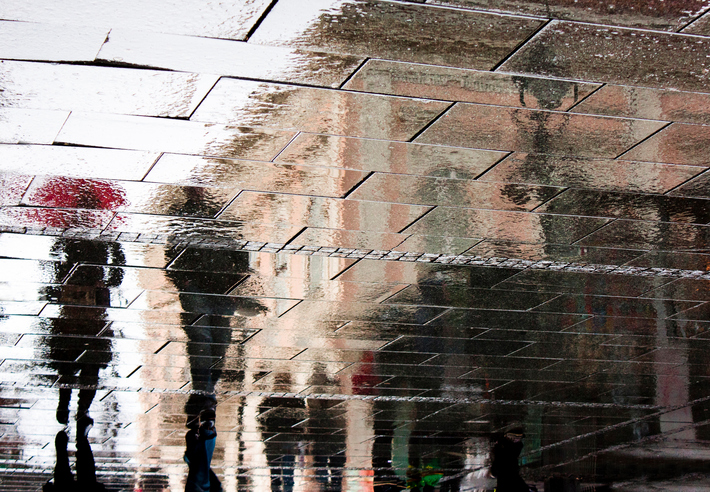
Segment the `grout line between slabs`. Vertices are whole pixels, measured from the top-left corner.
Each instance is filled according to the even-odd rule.
[[[578,245],[577,243],[588,237],[589,237],[604,228],[612,224],[618,220],[620,220],[616,218],[612,218],[610,221],[605,223],[579,238],[572,242],[570,245]]]
[[[342,200],[346,199],[363,184],[373,175],[376,173],[374,171],[370,171],[369,173],[364,176],[366,177],[364,177],[342,196]]]
[[[566,112],[570,112],[576,107],[596,93],[608,84],[602,83],[588,94],[581,99],[576,102],[566,110]],[[587,114],[585,113],[574,113],[577,114]]]
[[[165,152],[159,152],[157,157],[154,160],[142,177],[139,181],[142,182],[146,182],[144,181],[153,169],[157,164],[160,159],[165,155]]]
[[[495,72],[499,68],[507,61],[517,53],[534,38],[545,28],[554,20],[552,19],[548,19],[543,23],[532,33],[524,40],[522,41],[506,56],[488,71]]]
[[[660,128],[646,137],[641,140],[620,154],[613,158],[614,160],[621,159],[623,156],[658,134],[673,124],[673,122],[669,122]]]
[[[699,177],[706,174],[710,174],[710,168],[708,168],[704,170],[693,176],[673,187],[663,193],[663,195],[670,196],[669,194],[674,191],[694,180]]]
[[[57,140],[63,129],[65,127],[68,120],[71,116],[73,112],[69,110],[65,119],[52,140],[52,145],[56,145]]]
[[[396,232],[398,233],[396,234],[403,234],[405,230],[412,226],[421,220],[429,214],[439,206],[435,205],[418,217],[416,218],[400,230]],[[405,239],[396,246],[398,246],[402,244],[402,243],[407,240]],[[396,250],[396,247],[392,249]]]
[[[345,268],[330,279],[331,281],[336,279],[344,274],[357,264],[363,259],[359,258],[350,265]]]
[[[238,190],[238,191],[235,196],[226,202],[220,209],[220,210],[211,218],[216,220],[221,219],[221,215],[234,203],[243,192],[245,190]]]
[[[308,226],[304,226],[293,236],[285,243],[283,247],[284,247],[290,244],[295,240],[308,229]]]
[[[478,180],[501,163],[516,153],[513,151],[508,151],[507,154],[502,157],[495,162],[490,166],[473,178],[473,180]]]
[[[210,88],[191,112],[185,120],[192,121],[190,120],[197,110],[213,90],[222,78],[222,76],[219,76],[212,86]]]
[[[685,33],[681,32],[683,31],[691,25],[705,16],[709,11],[710,13],[710,7],[708,7],[695,18],[685,24],[674,32],[684,34],[691,34],[689,33]]]
[[[445,108],[443,110],[440,114],[435,117],[428,123],[422,128],[413,135],[407,142],[410,143],[414,142],[416,138],[420,136],[434,124],[442,118],[446,114],[450,111],[449,110],[457,104],[456,102],[453,102]]]
[[[285,152],[288,148],[303,132],[301,131],[297,131],[296,133],[286,144],[269,162],[270,162],[277,164],[281,164],[275,162],[278,157]]]
[[[343,89],[346,84],[358,73],[371,58],[369,57],[365,57],[362,62],[358,65],[352,73],[348,75],[342,83],[338,85],[338,89]]]
[[[302,299],[298,299],[298,302],[282,313],[278,316],[275,318],[280,318],[282,317],[295,308],[305,301]],[[305,348],[304,351],[306,350]]]
[[[395,297],[403,291],[411,286],[411,284],[403,284],[400,288],[393,293],[378,302],[377,304],[386,304],[388,303],[386,302]],[[402,306],[406,306],[406,304],[401,304]]]
[[[566,187],[567,188],[563,188],[551,197],[548,199],[542,202],[527,212],[532,213],[533,213],[541,207],[549,203],[561,195],[570,190],[570,188]]]
[[[279,0],[273,0],[268,6],[257,20],[252,26],[244,38],[244,42],[246,42],[252,37],[255,32],[260,26],[277,3]]]
[[[556,294],[550,298],[538,304],[527,309],[526,312],[537,312],[539,311],[534,311],[535,309],[545,305],[554,301],[564,296],[570,294],[568,293],[550,293],[552,294]]]

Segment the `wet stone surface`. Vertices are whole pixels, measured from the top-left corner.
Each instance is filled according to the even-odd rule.
[[[490,9],[500,12],[546,17],[599,24],[615,25],[673,31],[679,30],[710,8],[707,0],[695,0],[680,3],[640,2],[629,2],[621,4],[613,1],[602,1],[586,0],[571,2],[564,0],[507,0],[493,3],[488,0],[429,0],[429,3],[465,7],[475,9]]]
[[[527,107],[535,109],[567,109],[581,100],[597,87],[591,84],[553,80],[469,70],[460,70],[415,64],[395,63],[382,60],[370,60],[343,86],[346,89],[395,95],[520,107]]]
[[[298,135],[275,160],[281,162],[317,166],[340,167],[365,171],[374,171],[467,179],[474,179],[506,156],[506,152],[425,145],[369,139],[352,138],[307,134],[303,133]]]
[[[479,181],[525,182],[556,186],[569,186],[573,188],[596,189],[608,191],[650,193],[660,194],[673,190],[680,185],[684,188],[691,185],[687,181],[703,171],[705,167],[695,166],[669,165],[650,162],[642,162],[617,159],[600,159],[523,153],[515,152],[479,177]]]
[[[661,90],[638,87],[630,87],[606,85],[573,109],[574,113],[601,114],[612,116],[631,117],[702,124],[710,124],[710,94],[694,93],[666,90]]]
[[[222,78],[211,91],[191,118],[192,121],[229,124],[251,127],[266,127],[280,129],[297,129],[309,132],[358,136],[394,140],[408,140],[449,106],[441,102],[363,94],[234,80]],[[354,126],[354,121],[361,121],[361,130]],[[329,107],[329,111],[321,110]]]
[[[616,157],[645,138],[663,127],[665,123],[645,120],[615,119],[548,111],[502,108],[493,106],[458,103],[418,137],[415,142],[488,149],[594,157]]]
[[[289,0],[278,3],[250,40],[254,43],[312,49],[316,46],[326,51],[402,61],[489,70],[509,54],[542,23],[538,20],[522,17],[513,17],[384,1],[338,0],[319,0],[309,3],[305,10],[298,1]]]
[[[115,28],[97,56],[98,61],[120,63],[182,71],[219,74],[227,76],[252,78],[324,86],[337,87],[363,62],[361,57],[251,44],[221,39],[183,36]]]
[[[532,73],[555,77],[574,78],[593,81],[693,91],[707,90],[707,74],[704,70],[708,63],[705,54],[709,40],[705,38],[619,28],[553,21],[522,49],[517,52],[500,67],[503,72]],[[576,55],[582,44],[585,48],[586,55],[581,58]],[[697,70],[687,71],[683,67],[694,66]],[[653,63],[647,62],[652,57]]]
[[[83,491],[88,477],[114,491],[206,490],[195,469],[212,470],[210,489],[240,492],[420,491],[451,492],[517,489],[557,490],[613,491],[710,489],[708,454],[710,308],[708,14],[708,1],[474,0],[291,0],[194,3],[182,0],[157,0],[151,4],[32,0],[0,4],[0,491],[62,490],[70,472]]]
[[[47,0],[34,0],[21,4],[4,4],[0,10],[0,18],[9,20],[75,26],[126,27],[142,30],[172,33],[186,35],[243,40],[253,25],[269,6],[266,0],[251,0],[242,4],[230,6],[210,1],[198,6],[187,0],[161,1],[147,8],[137,1],[133,0],[106,8],[90,0],[73,0],[61,6]]]

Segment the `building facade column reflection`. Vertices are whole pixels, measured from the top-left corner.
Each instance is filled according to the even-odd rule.
[[[345,475],[343,479],[343,490],[350,492],[374,492],[373,449],[375,436],[373,422],[373,402],[368,400],[349,400],[344,403],[346,409],[344,418],[346,419],[345,426],[346,433],[345,450],[346,459],[345,464]]]

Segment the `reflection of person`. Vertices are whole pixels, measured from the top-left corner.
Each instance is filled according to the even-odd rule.
[[[497,434],[492,437],[493,446],[492,455],[492,462],[490,472],[497,480],[496,492],[523,492],[538,491],[535,487],[529,487],[520,475],[520,471],[518,463],[518,458],[523,448],[522,438],[524,434],[516,432],[509,432],[504,435]]]
[[[99,381],[99,370],[106,367],[112,358],[110,340],[96,337],[106,324],[106,311],[102,309],[86,310],[84,306],[99,307],[108,307],[110,303],[109,287],[118,287],[123,281],[123,272],[119,269],[111,269],[105,279],[103,269],[90,267],[83,271],[78,281],[82,285],[62,285],[54,293],[50,287],[48,294],[52,297],[56,297],[63,306],[61,317],[51,320],[51,332],[53,336],[48,338],[48,343],[50,364],[55,368],[60,376],[60,384],[71,380],[77,375],[82,388],[79,392],[77,420],[86,415],[96,393],[95,389]],[[119,244],[89,241],[57,240],[52,248],[53,254],[65,260],[54,264],[54,275],[56,282],[62,282],[71,267],[82,262],[97,264],[124,263],[123,252]],[[65,387],[59,389],[59,400],[56,415],[57,421],[62,424],[68,424],[71,388]],[[86,351],[91,353],[91,360],[83,363],[76,360]],[[82,343],[78,345],[73,337],[81,337]]]
[[[210,467],[216,443],[215,413],[217,404],[215,387],[222,375],[223,359],[232,341],[232,331],[228,321],[223,318],[237,314],[250,317],[263,313],[266,309],[261,303],[254,299],[225,296],[226,292],[219,289],[225,286],[215,282],[214,276],[195,274],[186,275],[184,271],[167,269],[166,274],[175,286],[182,311],[181,317],[187,340],[186,346],[192,390],[185,405],[186,425],[189,430],[186,435],[186,448],[184,458],[189,468],[185,492],[213,492],[222,490],[219,479]],[[201,260],[206,262],[209,255],[210,269],[223,272],[247,272],[249,263],[249,254],[245,252],[231,253],[204,251]],[[192,196],[193,203],[197,203],[200,196]]]
[[[87,316],[88,312],[72,306],[110,306],[110,294],[108,288],[120,286],[123,276],[121,269],[112,269],[105,279],[102,268],[88,268],[79,285],[63,285],[46,289],[48,296],[64,306],[60,317],[51,321],[51,332],[53,336],[48,338],[49,358],[60,376],[60,384],[64,384],[80,372],[79,381],[85,389],[80,390],[77,419],[87,414],[99,379],[98,374],[100,369],[107,366],[111,359],[111,346],[109,341],[96,336],[105,325],[105,310],[95,310]],[[114,183],[95,180],[52,177],[43,180],[32,196],[33,203],[46,208],[37,208],[35,217],[39,225],[68,230],[73,227],[104,227],[99,216],[83,213],[87,210],[115,210],[126,204],[124,191]],[[94,241],[60,239],[55,242],[51,250],[52,255],[62,260],[54,263],[54,283],[61,284],[74,266],[81,263],[88,263],[96,265],[125,264],[125,258],[119,244]],[[61,388],[56,416],[59,423],[68,424],[71,389]],[[75,361],[84,351],[91,352],[92,359],[90,363],[79,364]],[[73,343],[67,336],[83,337],[82,344]],[[61,209],[75,209],[75,214],[55,213]]]
[[[58,432],[55,438],[56,464],[54,471],[54,480],[46,483],[43,487],[43,492],[102,492],[106,490],[105,486],[97,482],[94,458],[88,439],[88,434],[93,425],[92,419],[85,415],[77,421],[76,452],[76,481],[71,471],[67,449],[68,437],[64,430]]]
[[[259,419],[261,435],[264,441],[264,451],[270,468],[272,492],[293,492],[295,486],[294,473],[299,457],[302,453],[301,439],[304,429],[295,425],[306,418],[305,400],[297,398],[288,398],[268,397],[263,399],[259,407]],[[286,384],[291,384],[291,376],[288,372],[277,375],[278,380]],[[282,432],[278,439],[269,439]]]
[[[232,331],[228,321],[223,317],[237,314],[248,317],[257,316],[267,309],[256,299],[225,296],[226,292],[218,290],[225,286],[215,282],[213,276],[196,274],[186,275],[184,271],[168,269],[165,273],[175,286],[183,313],[181,315],[187,340],[186,348],[189,364],[191,385],[194,392],[190,394],[185,409],[188,424],[197,419],[200,412],[205,409],[216,405],[215,386],[222,375],[223,359],[232,341]],[[232,272],[245,272],[249,270],[249,252],[234,252],[227,254],[221,251],[211,251],[205,250],[197,261],[209,262],[211,271]]]
[[[222,492],[221,482],[211,469],[211,462],[215,447],[217,433],[215,427],[215,413],[214,408],[205,408],[200,412],[198,421],[193,424],[186,435],[186,448],[184,458],[189,468],[185,489],[186,492]]]

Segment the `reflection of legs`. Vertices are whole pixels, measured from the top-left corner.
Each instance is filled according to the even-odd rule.
[[[226,328],[206,326],[191,326],[186,328],[186,334],[188,338],[187,349],[189,358],[191,379],[193,389],[210,393],[214,393],[214,387],[221,375],[219,364],[214,364],[224,357],[231,341],[231,330]]]
[[[95,464],[92,451],[88,439],[88,433],[93,424],[93,420],[85,416],[77,421],[77,436],[76,445],[77,449],[76,456],[77,482],[79,486],[80,490],[87,490],[96,483],[96,475]]]
[[[230,335],[230,330],[208,327],[190,327],[185,330],[188,337],[187,351],[189,358],[191,382],[193,389],[203,392],[203,394],[191,394],[188,399],[185,408],[188,426],[196,425],[198,415],[203,410],[216,408],[216,400],[213,394],[215,384],[222,372],[212,368],[216,361],[225,355]],[[222,340],[225,336],[227,336],[227,340]]]
[[[95,389],[98,384],[99,378],[99,366],[92,364],[81,367],[80,379],[81,385],[90,388],[88,389],[81,389],[79,392],[79,397],[77,413],[77,420],[81,419],[84,416],[88,416],[89,410],[96,393]]]
[[[338,490],[341,488],[342,480],[342,470],[345,465],[346,459],[344,456],[315,456],[314,463],[316,469],[315,473],[317,482],[321,483],[327,490]]]
[[[314,458],[314,467],[316,468],[315,473],[316,481],[327,486],[330,478],[328,476],[329,472],[327,465],[328,465],[328,459],[326,456],[322,456],[316,455]]]
[[[284,492],[289,492],[293,491],[294,483],[294,477],[295,455],[288,455],[283,457],[283,488]]]
[[[267,458],[272,457],[269,463],[271,470],[271,492],[292,492],[294,485],[294,477],[295,455],[291,454],[284,455],[276,462],[272,462],[274,455],[267,452]],[[286,453],[292,453],[282,448],[281,451],[286,451]]]
[[[343,470],[346,464],[346,457],[342,455],[338,455],[336,456],[331,456],[329,459],[329,465],[330,469],[331,477],[330,479],[334,490],[340,490],[342,483],[342,476]]]
[[[56,418],[59,424],[68,424],[69,414],[69,405],[71,397],[71,388],[59,388],[59,400],[56,413]]]
[[[68,437],[65,431],[59,431],[55,438],[56,460],[56,465],[54,471],[54,482],[57,490],[69,490],[73,484],[74,480],[70,468],[67,447]]]
[[[217,403],[215,396],[209,395],[191,394],[185,406],[185,410],[187,417],[186,426],[190,428],[196,428],[198,427],[201,414],[205,413],[211,415],[215,414]],[[211,420],[215,420],[213,416]]]
[[[207,421],[202,423],[198,429],[192,429],[187,432],[186,437],[186,450],[184,458],[188,465],[189,469],[185,491],[189,492],[208,491],[212,492],[221,490],[221,486],[217,478],[211,470],[210,466],[215,447],[217,434],[214,428],[214,422]]]
[[[78,419],[84,416],[88,416],[90,406],[95,396],[96,392],[95,390],[82,389],[79,393],[79,397],[77,415]]]

